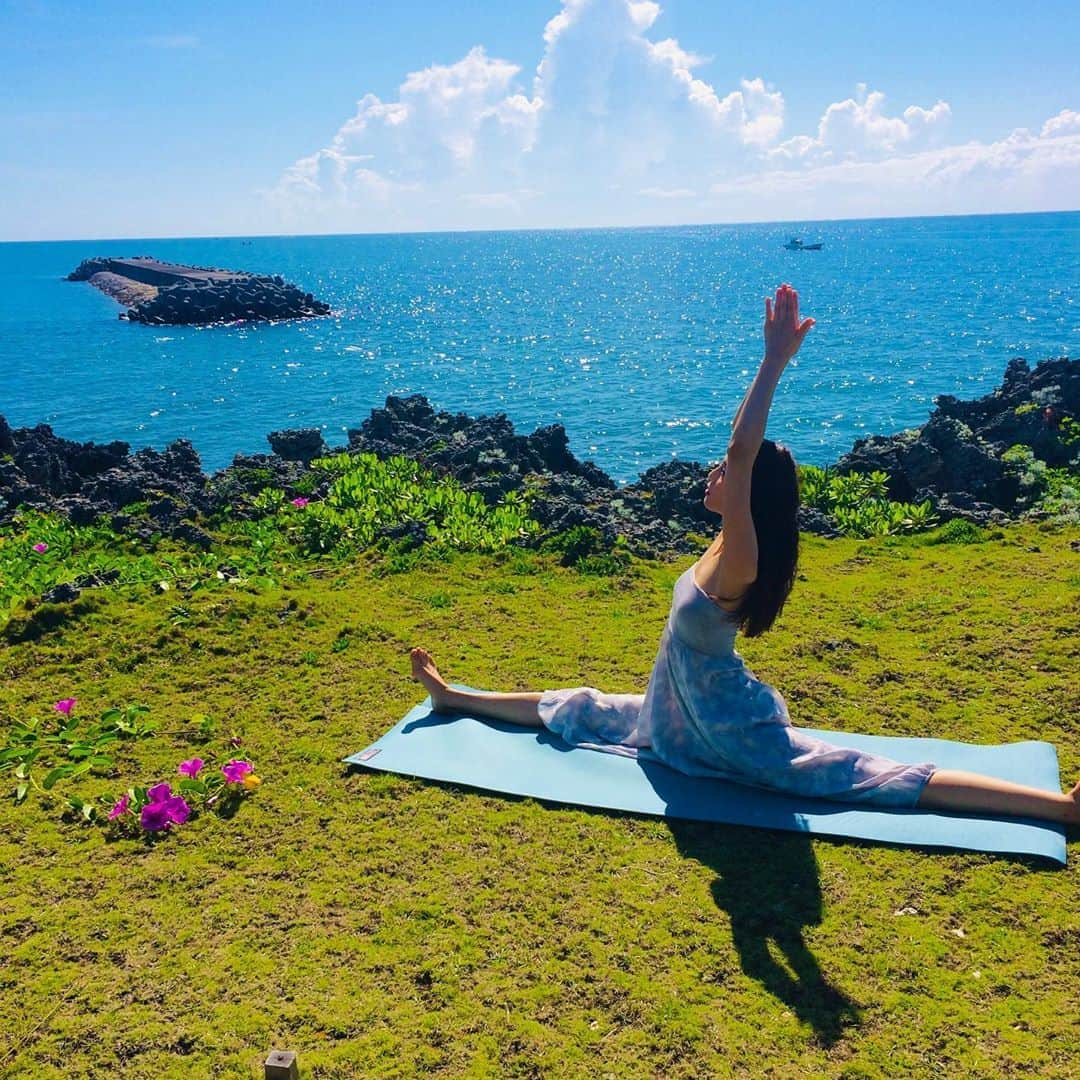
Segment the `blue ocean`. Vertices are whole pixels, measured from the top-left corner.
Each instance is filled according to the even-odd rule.
[[[1079,332],[1080,213],[1041,214],[811,223],[555,231],[109,241],[0,244],[0,411],[14,427],[47,422],[63,437],[161,446],[178,437],[191,438],[208,470],[224,467],[237,452],[267,451],[266,433],[279,428],[320,426],[329,445],[337,445],[390,395],[426,394],[438,410],[507,414],[521,434],[557,420],[565,426],[575,455],[593,460],[621,483],[674,456],[706,462],[722,456],[731,418],[760,358],[763,297],[782,281],[793,283],[817,325],[778,388],[768,431],[807,463],[833,462],[860,437],[923,424],[938,393],[977,397],[998,385],[1008,359],[1069,355]],[[85,257],[146,254],[165,260],[282,275],[333,305],[334,315],[310,321],[201,328],[147,327],[118,320],[119,305],[90,286],[61,280]],[[784,250],[791,235],[824,244],[819,252]]]

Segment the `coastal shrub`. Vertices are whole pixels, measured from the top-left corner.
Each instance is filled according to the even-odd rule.
[[[528,516],[526,494],[512,491],[490,508],[479,493],[465,491],[454,478],[440,477],[412,460],[398,456],[381,461],[375,454],[341,454],[312,461],[312,470],[331,481],[324,498],[286,500],[282,492],[267,488],[255,502],[260,510],[278,515],[286,532],[306,554],[346,557],[359,550],[389,547],[413,526],[433,546],[459,550],[494,551],[539,532],[539,524]]]
[[[948,543],[957,544],[965,544],[980,543],[986,541],[991,536],[988,532],[972,522],[963,518],[954,518],[926,536],[924,542],[931,545]]]
[[[805,465],[799,468],[801,501],[805,505],[825,513],[843,535],[861,538],[927,531],[938,522],[930,500],[919,503],[906,503],[890,500],[888,496],[888,475],[880,471],[863,474],[837,474],[830,468]]]
[[[1015,444],[1004,452],[1001,459],[1019,481],[1024,499],[1030,506],[1029,512],[1042,516],[1048,516],[1063,523],[1077,520],[1080,516],[1080,472],[1075,465],[1071,467],[1051,467],[1044,461],[1036,457],[1031,447],[1024,444]]]
[[[168,581],[211,573],[216,565],[214,556],[200,549],[166,548],[150,554],[143,551],[132,541],[114,532],[105,524],[74,526],[58,515],[22,510],[9,525],[0,529],[0,623],[4,623],[24,600],[39,597],[57,584],[84,581],[89,583],[105,581],[120,586]]]
[[[540,546],[540,552],[559,554],[561,558],[561,565],[572,566],[579,558],[604,552],[605,548],[600,530],[592,526],[578,525],[544,539]]]
[[[629,566],[630,558],[625,537],[619,536],[612,547],[606,546],[601,532],[596,527],[579,525],[545,539],[540,546],[540,552],[559,555],[561,565],[573,567],[582,573],[597,575],[616,575],[623,572]]]
[[[616,576],[624,572],[630,564],[629,552],[613,551],[601,554],[583,556],[574,563],[574,567],[579,573],[600,576]]]
[[[321,480],[319,474],[308,470],[293,486],[298,495],[305,496],[310,496],[314,494]]]

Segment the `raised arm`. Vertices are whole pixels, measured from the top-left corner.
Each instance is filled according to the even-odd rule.
[[[746,396],[735,417],[728,447],[729,470],[733,453],[739,457],[749,456],[751,467],[764,437],[767,419],[776,385],[787,364],[796,353],[815,321],[811,318],[800,321],[797,292],[786,284],[776,290],[775,302],[766,297],[764,330],[765,356]]]
[[[758,542],[752,517],[750,495],[753,466],[764,437],[768,414],[779,378],[814,323],[813,319],[799,320],[797,293],[786,284],[776,290],[775,300],[765,300],[765,356],[746,396],[735,417],[723,467],[710,472],[710,486],[720,477],[723,524],[721,533],[703,558],[703,573],[698,579],[703,588],[717,599],[730,600],[738,598],[757,577]],[[710,506],[710,496],[707,492],[706,505]]]

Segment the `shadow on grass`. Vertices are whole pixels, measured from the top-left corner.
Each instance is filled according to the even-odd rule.
[[[806,941],[806,930],[821,923],[823,903],[817,863],[798,800],[770,792],[755,792],[753,814],[747,815],[744,788],[682,775],[654,761],[638,758],[636,762],[666,812],[666,822],[681,854],[715,871],[712,893],[716,906],[728,914],[742,971],[785,1004],[804,1023],[812,1027],[820,1044],[831,1046],[861,1020],[856,1004],[829,981]],[[516,754],[515,742],[531,748],[537,743],[563,754],[578,753],[549,732],[489,719],[461,718],[459,714],[432,714],[422,704],[407,716],[401,732],[404,736],[427,729],[454,728],[466,750],[453,741],[440,747],[443,756],[478,755],[478,748],[503,756],[505,774],[521,781],[522,769],[535,767],[535,760]],[[620,815],[611,808],[621,802],[626,760],[599,755],[584,768],[584,757],[558,771],[562,785],[538,782],[539,774],[529,782],[530,797],[550,807],[572,802],[597,812]],[[491,791],[492,769],[485,765],[477,774],[465,769],[455,789],[474,786]],[[501,734],[499,742],[467,743],[471,728],[456,728],[460,719]],[[823,803],[814,810],[818,817],[851,813],[849,805]],[[750,830],[717,823],[725,820],[759,826]]]
[[[860,1022],[856,1004],[828,980],[804,938],[805,928],[821,923],[823,903],[817,864],[809,836],[717,826],[713,824],[669,819],[667,824],[681,854],[704,865],[718,874],[710,888],[717,907],[727,912],[742,971],[785,1004],[803,1022],[812,1027],[818,1040],[827,1047],[837,1043],[847,1028]]]
[[[758,829],[746,830],[709,821],[690,821],[672,817],[665,819],[680,853],[710,868],[717,876],[711,887],[715,904],[729,915],[733,939],[742,971],[785,1004],[801,1021],[811,1027],[820,1043],[829,1047],[840,1039],[845,1029],[860,1022],[856,1005],[827,979],[805,940],[805,929],[821,923],[823,903],[817,864],[809,835],[799,832],[788,833]],[[694,811],[701,799],[693,793],[703,782],[674,772],[654,762],[638,762],[654,790],[671,811]],[[532,743],[537,742],[563,754],[573,749],[546,730],[527,729],[502,721],[485,719],[484,726]],[[451,725],[458,714],[421,713],[406,721],[401,734]],[[564,804],[536,796],[502,795],[509,799],[530,797],[554,809]],[[591,806],[590,811],[623,817],[623,811]],[[461,792],[461,783],[426,780]],[[742,798],[737,787],[731,798]]]

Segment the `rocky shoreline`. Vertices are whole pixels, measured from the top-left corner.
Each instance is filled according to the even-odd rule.
[[[131,258],[96,258],[84,260],[65,280],[86,281],[128,307],[119,318],[150,325],[209,325],[243,320],[272,321],[323,316],[331,312],[330,306],[280,277],[243,272],[165,263],[142,256]]]
[[[150,447],[132,453],[127,442],[81,443],[58,437],[47,424],[13,430],[0,415],[0,525],[10,521],[19,506],[56,512],[79,525],[105,517],[114,529],[148,540],[159,534],[209,549],[213,541],[199,522],[216,513],[256,514],[250,500],[265,486],[281,487],[291,496],[308,473],[311,459],[337,451],[407,456],[479,493],[489,505],[529,482],[538,490],[530,510],[548,536],[579,526],[595,527],[610,545],[621,534],[632,552],[648,558],[696,551],[701,543],[691,538],[716,531],[720,519],[702,506],[708,464],[676,459],[645,470],[635,483],[620,487],[599,466],[574,456],[561,423],[541,427],[529,435],[517,434],[505,413],[479,417],[437,411],[422,394],[391,398],[348,434],[348,445],[330,451],[318,429],[288,430],[269,434],[270,454],[239,454],[228,468],[207,476],[190,441],[178,439],[161,452]],[[1042,361],[1032,370],[1023,358],[1010,361],[1001,386],[974,402],[941,396],[926,425],[909,431],[859,440],[834,468],[838,473],[886,471],[892,498],[904,501],[931,500],[941,522],[960,517],[981,525],[1006,523],[1029,513],[1034,499],[1015,468],[1001,458],[1010,445],[1025,444],[1049,467],[1076,466],[1080,440],[1080,362],[1065,358]],[[825,536],[838,535],[826,515],[805,507],[799,512],[802,530]],[[145,515],[128,513],[127,506],[145,504]]]

